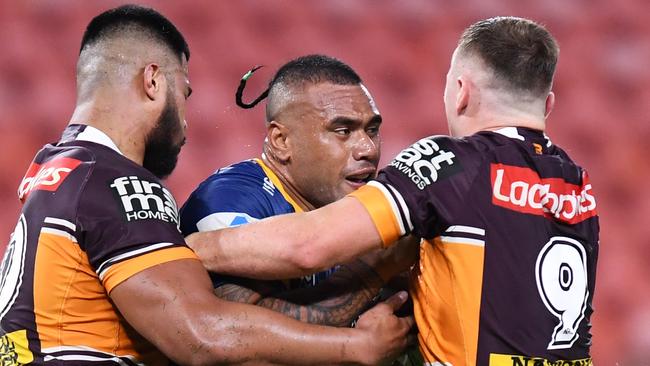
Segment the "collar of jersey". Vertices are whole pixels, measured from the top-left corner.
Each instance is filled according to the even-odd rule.
[[[124,155],[110,137],[100,130],[94,127],[86,125],[82,132],[77,135],[75,139],[77,141],[86,141],[96,143],[110,148],[115,151],[121,155]]]
[[[280,179],[270,167],[266,165],[262,159],[256,158],[253,160],[260,166],[276,188],[278,189],[283,196],[292,206],[296,212],[303,212],[305,211],[293,198],[286,190]]]
[[[520,133],[519,127],[505,127],[492,131],[507,137],[524,141],[527,139]],[[544,132],[540,131],[546,141],[546,146],[549,147],[553,144],[550,139]],[[529,128],[528,131],[532,131]]]

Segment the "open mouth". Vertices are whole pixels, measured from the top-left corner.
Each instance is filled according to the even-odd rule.
[[[346,177],[346,180],[356,185],[362,185],[367,183],[374,177],[374,173],[363,173],[365,174],[361,174],[351,175]]]

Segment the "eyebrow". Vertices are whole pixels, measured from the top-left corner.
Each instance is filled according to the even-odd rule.
[[[359,125],[364,123],[364,121],[357,119],[342,116],[338,116],[331,120],[329,124],[331,125],[350,126],[354,126]],[[371,119],[367,121],[367,124],[382,124],[382,119],[381,115],[375,114]]]
[[[381,124],[383,121],[382,115],[376,114],[368,121],[368,124],[373,124],[373,123],[377,124]]]

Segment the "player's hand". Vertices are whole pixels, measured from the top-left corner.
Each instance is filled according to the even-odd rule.
[[[412,340],[407,336],[414,323],[413,317],[409,317],[399,318],[394,315],[394,311],[402,306],[409,296],[405,291],[401,291],[362,314],[356,324],[357,329],[365,333],[367,340],[367,349],[364,355],[366,358],[363,363],[369,365],[376,365],[384,361],[398,356]]]

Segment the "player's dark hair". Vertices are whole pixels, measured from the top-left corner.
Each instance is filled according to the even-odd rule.
[[[478,56],[495,72],[497,77],[505,81],[515,90],[528,92],[534,95],[542,95],[548,93],[551,87],[559,52],[558,44],[551,34],[541,25],[527,19],[512,17],[496,17],[477,22],[466,29],[459,41],[459,51]]]
[[[285,85],[303,85],[305,82],[315,84],[325,82],[330,82],[339,85],[353,85],[362,83],[361,78],[350,66],[335,58],[323,55],[314,54],[300,57],[292,60],[283,65],[276,73],[270,82],[268,88],[260,96],[250,103],[246,103],[242,101],[242,95],[248,78],[262,66],[257,66],[245,74],[241,81],[236,94],[236,101],[237,105],[243,108],[251,108],[267,97],[270,90],[276,85],[281,83]]]
[[[190,54],[189,48],[183,36],[171,21],[155,10],[150,8],[129,4],[108,10],[94,17],[88,25],[85,31],[81,42],[80,53],[88,46],[94,44],[105,37],[114,35],[121,31],[131,27],[140,27],[143,31],[147,32],[157,40],[161,42],[177,55],[180,61],[183,53],[188,61]]]

